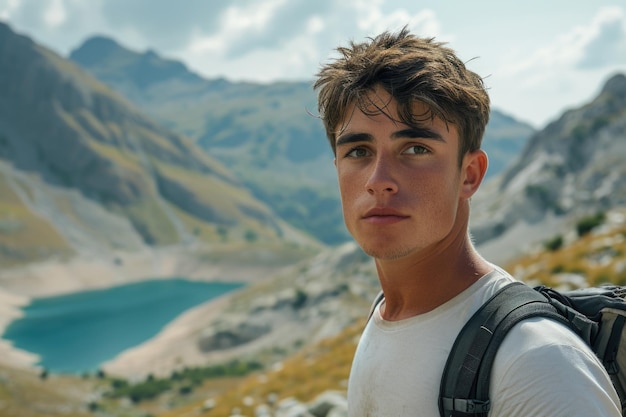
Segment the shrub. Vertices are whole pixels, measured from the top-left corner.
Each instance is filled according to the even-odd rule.
[[[173,389],[177,389],[179,394],[188,394],[192,392],[194,387],[201,386],[205,379],[216,378],[227,376],[243,376],[252,372],[263,368],[262,363],[255,361],[246,361],[234,360],[225,364],[220,364],[206,367],[190,368],[186,368],[173,372],[169,378],[158,378],[151,374],[147,376],[146,381],[131,385],[125,380],[115,378],[111,380],[112,391],[106,395],[114,398],[127,397],[135,403],[154,398],[165,392]]]
[[[297,289],[296,293],[295,298],[292,305],[294,309],[298,310],[304,306],[308,298],[306,292],[301,289]]]
[[[257,233],[252,230],[249,229],[245,231],[244,237],[247,242],[255,242],[258,238],[258,237]]]
[[[185,385],[179,388],[179,394],[182,395],[186,395],[190,394],[193,390],[193,386],[191,385]]]
[[[544,243],[544,247],[548,250],[553,252],[558,250],[559,249],[563,246],[563,235],[559,235],[549,240]]]
[[[122,379],[115,378],[111,380],[111,385],[114,390],[121,390],[126,389],[129,385],[127,381]]]
[[[160,379],[147,379],[145,382],[130,386],[128,389],[127,396],[135,403],[145,400],[154,398],[166,391],[170,389],[170,383],[168,380]]]
[[[578,236],[582,237],[587,234],[593,229],[598,226],[604,223],[606,217],[604,212],[600,212],[595,215],[586,217],[580,220],[577,224],[577,230]]]

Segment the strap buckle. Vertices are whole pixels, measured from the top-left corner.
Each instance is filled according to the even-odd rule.
[[[448,411],[455,411],[470,414],[474,414],[487,413],[490,409],[490,400],[483,401],[471,399],[451,398],[442,398],[443,404],[444,409]]]

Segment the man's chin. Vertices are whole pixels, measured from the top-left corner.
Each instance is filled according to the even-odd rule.
[[[392,246],[381,247],[367,246],[361,245],[362,250],[368,255],[373,258],[381,260],[390,260],[388,261],[397,260],[403,258],[409,255],[413,251],[409,248],[403,247],[390,247]]]

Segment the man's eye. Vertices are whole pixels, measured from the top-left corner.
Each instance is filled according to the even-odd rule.
[[[349,151],[346,155],[348,157],[358,158],[367,156],[368,152],[365,148],[358,147]]]
[[[415,145],[410,147],[403,153],[410,154],[425,154],[430,152],[428,149],[423,146],[419,145]]]

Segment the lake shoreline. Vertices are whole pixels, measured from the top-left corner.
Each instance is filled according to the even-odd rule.
[[[151,339],[184,312],[244,287],[241,283],[210,282],[194,281],[180,278],[135,282],[99,290],[91,290],[51,297],[33,299],[31,304],[23,309],[24,315],[9,324],[3,336],[17,347],[40,355],[39,366],[52,373],[81,375],[87,373],[92,374],[99,370],[103,364],[125,351]]]
[[[38,263],[0,271],[0,334],[3,334],[10,323],[22,315],[21,308],[29,303],[31,299],[61,295],[89,290],[97,290],[146,280],[180,278],[209,282],[253,283],[269,278],[290,264],[247,265],[235,262],[216,262],[205,255],[209,252],[206,247],[175,246],[177,247],[150,249],[129,253],[115,253],[97,258],[78,257],[65,261],[53,259]],[[5,339],[0,339],[0,364],[20,369],[41,370],[37,365],[39,358],[35,354],[18,349]],[[160,349],[157,343],[150,349]],[[211,300],[207,304],[215,302]]]
[[[25,296],[19,296],[0,289],[0,334],[4,334],[7,327],[15,320],[23,316],[22,307],[30,303],[30,298]],[[36,354],[16,348],[10,341],[0,337],[0,364],[20,368],[33,369],[40,358]]]

